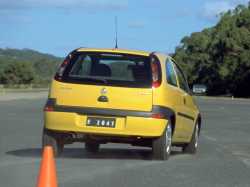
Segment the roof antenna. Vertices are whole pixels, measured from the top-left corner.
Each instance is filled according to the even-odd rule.
[[[119,48],[118,47],[118,23],[117,16],[115,16],[115,49]]]

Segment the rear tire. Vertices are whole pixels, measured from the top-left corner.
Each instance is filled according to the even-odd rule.
[[[62,154],[64,146],[63,140],[60,137],[60,135],[45,129],[43,130],[42,145],[43,149],[46,146],[51,146],[53,149],[54,155],[55,157],[59,157]]]
[[[183,152],[185,153],[192,154],[196,154],[198,147],[199,131],[199,125],[200,124],[196,123],[193,133],[192,137],[191,142],[183,147]]]
[[[153,140],[152,145],[152,147],[153,159],[158,160],[167,160],[169,157],[171,153],[172,137],[172,125],[169,123],[162,136],[158,138]]]
[[[85,142],[85,150],[90,153],[97,153],[99,151],[100,145],[99,143],[93,142]]]

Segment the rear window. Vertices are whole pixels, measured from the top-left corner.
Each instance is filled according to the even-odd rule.
[[[72,83],[83,84],[105,85],[110,86],[133,87],[146,88],[152,86],[152,81],[150,61],[149,57],[142,56],[136,55],[104,53],[75,53],[71,58],[70,62],[66,68],[61,81]]]

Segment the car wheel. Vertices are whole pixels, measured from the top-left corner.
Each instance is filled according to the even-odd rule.
[[[153,159],[158,160],[167,160],[169,157],[171,152],[172,140],[172,125],[169,123],[162,136],[158,138],[153,140],[152,145]]]
[[[185,153],[194,154],[196,153],[198,148],[199,132],[199,127],[198,123],[196,123],[193,133],[192,137],[191,142],[183,147],[183,152]]]
[[[95,142],[85,142],[85,150],[88,152],[93,153],[97,153],[99,150],[100,144]]]
[[[54,155],[55,157],[59,157],[63,151],[64,145],[63,141],[58,134],[52,132],[45,129],[43,130],[42,145],[43,149],[46,146],[51,146],[53,149]]]

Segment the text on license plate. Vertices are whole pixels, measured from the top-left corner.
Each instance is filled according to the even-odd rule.
[[[86,125],[89,126],[104,127],[116,128],[115,127],[116,119],[114,118],[101,118],[93,117],[89,117],[88,116]]]

